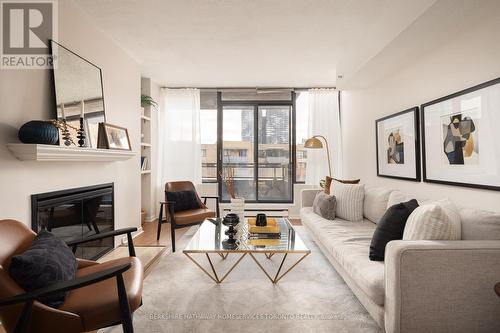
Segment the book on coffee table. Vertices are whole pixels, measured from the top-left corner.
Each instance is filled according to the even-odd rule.
[[[275,233],[279,234],[280,232],[280,227],[277,225],[271,226],[273,225],[263,226],[254,226],[250,225],[249,228],[249,232],[252,233]]]

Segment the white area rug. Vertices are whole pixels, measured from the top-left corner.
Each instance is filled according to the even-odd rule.
[[[134,315],[135,332],[333,332],[381,332],[380,329],[308,235],[304,227],[298,225],[296,229],[312,252],[312,253],[274,286],[250,257],[246,256],[222,284],[216,284],[197,267],[183,254],[182,250],[196,230],[196,227],[190,229],[178,242],[176,253],[165,253],[144,282],[143,305]],[[217,255],[211,256],[218,273],[223,272],[237,259],[236,255],[230,256],[224,261]],[[281,255],[276,255],[269,261],[263,255],[258,258],[270,270],[276,271],[281,260]],[[121,325],[101,331],[108,333],[122,332]],[[207,260],[202,253],[195,258],[204,264]]]

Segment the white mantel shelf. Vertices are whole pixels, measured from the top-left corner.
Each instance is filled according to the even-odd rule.
[[[26,144],[19,143],[12,143],[7,144],[8,148],[19,160],[26,161],[57,161],[61,162],[76,161],[102,162],[111,161],[117,161],[129,159],[134,156],[136,152],[123,150],[97,149],[73,147],[65,147],[54,145]]]

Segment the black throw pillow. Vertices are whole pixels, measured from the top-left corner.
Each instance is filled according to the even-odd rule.
[[[389,207],[379,222],[373,235],[370,247],[369,259],[373,261],[384,261],[385,250],[387,243],[393,240],[402,240],[404,229],[408,218],[414,209],[418,208],[418,202],[414,198],[412,200],[394,205]]]
[[[13,280],[23,288],[27,292],[48,286],[59,281],[68,281],[74,279],[77,266],[76,258],[70,248],[61,240],[48,231],[42,230],[35,238],[29,248],[23,253],[12,257],[9,269],[9,273]],[[38,300],[44,304],[56,308],[63,304],[67,292],[61,292]]]
[[[187,210],[200,208],[196,193],[191,190],[187,191],[166,192],[166,197],[168,202],[174,202],[173,206],[174,212],[183,211]]]

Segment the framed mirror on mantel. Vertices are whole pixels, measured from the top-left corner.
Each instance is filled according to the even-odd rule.
[[[98,128],[100,122],[105,122],[105,108],[101,69],[86,59],[51,39],[51,51],[54,61],[53,77],[56,103],[56,116],[58,120],[66,119],[70,136],[72,140],[72,145],[77,144],[77,131],[80,127],[80,117],[84,117],[83,126],[85,133],[85,140],[84,147],[98,149]]]

